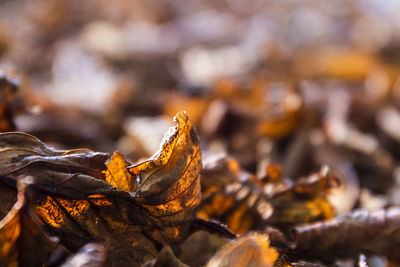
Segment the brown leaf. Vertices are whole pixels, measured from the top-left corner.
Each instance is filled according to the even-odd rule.
[[[51,255],[60,245],[49,239],[42,231],[38,224],[27,200],[26,190],[24,184],[18,194],[18,199],[9,213],[0,222],[0,265],[5,266],[43,266],[49,259]]]
[[[201,154],[199,142],[196,132],[189,121],[186,112],[181,112],[176,115],[175,120],[178,124],[176,127],[170,128],[162,143],[161,151],[155,154],[151,159],[139,164],[129,167],[129,172],[139,179],[139,183],[138,188],[135,194],[136,200],[144,210],[146,217],[146,221],[150,224],[154,224],[153,237],[161,242],[164,240],[170,240],[170,242],[179,242],[186,235],[192,221],[195,216],[195,210],[200,202],[200,186]]]
[[[329,169],[324,169],[324,166],[320,172],[315,173],[305,178],[301,179],[290,188],[273,196],[271,199],[271,204],[274,208],[274,212],[268,221],[273,224],[282,226],[287,225],[293,225],[321,220],[329,219],[336,215],[332,205],[327,198],[327,192],[332,188],[338,187],[338,179],[329,173]]]
[[[270,247],[270,243],[268,235],[264,235],[252,232],[251,232],[224,246],[207,264],[208,267],[215,266],[221,267],[228,266],[232,267],[247,266],[261,266],[265,267],[270,266],[272,267],[278,258],[279,254],[274,248]]]
[[[103,180],[104,178],[101,172],[105,168],[104,161],[110,156],[105,153],[94,152],[88,149],[62,150],[55,150],[47,146],[35,137],[25,133],[12,132],[0,134],[0,147],[1,159],[0,163],[4,169],[0,172],[4,175],[13,175],[25,168],[32,165],[49,165],[55,168],[59,167],[60,169],[67,170],[71,169],[75,171],[78,170],[83,173]]]
[[[292,252],[304,256],[312,256],[318,258],[327,260],[336,257],[351,257],[363,251],[384,255],[394,262],[400,263],[400,209],[396,207],[385,210],[371,212],[364,210],[357,210],[345,215],[339,216],[331,220],[324,222],[320,222],[309,225],[294,227],[292,230],[292,237],[295,247]]]
[[[128,264],[137,266],[156,257],[162,244],[175,246],[185,238],[189,231],[194,217],[195,209],[200,200],[200,188],[199,175],[201,167],[201,156],[198,139],[195,131],[188,120],[186,113],[177,114],[178,126],[171,129],[166,136],[160,153],[148,161],[130,168],[132,175],[126,171],[127,163],[118,152],[105,167],[105,162],[109,155],[85,150],[57,151],[48,147],[37,139],[27,134],[17,133],[0,134],[0,163],[2,167],[0,174],[4,174],[0,188],[5,191],[16,190],[16,181],[27,175],[35,177],[34,192],[35,212],[47,231],[59,237],[62,244],[72,251],[77,250],[89,242],[103,243],[113,264],[120,265]],[[140,181],[136,191],[132,191],[136,181]]]
[[[212,234],[208,231],[196,231],[185,240],[180,247],[181,251],[179,258],[180,260],[188,265],[193,267],[200,266],[204,266],[215,254],[218,250],[228,242],[227,240],[222,238],[219,236]]]
[[[106,181],[115,187],[116,189],[128,192],[132,192],[136,191],[137,183],[136,181],[128,171],[127,168],[130,164],[126,160],[122,154],[118,152],[115,152],[110,160],[107,164],[107,170],[103,171],[103,173],[106,177]]]
[[[330,189],[336,187],[338,182],[337,178],[331,175],[326,169],[313,174],[294,183],[281,178],[279,168],[271,166],[263,180],[249,174],[237,176],[240,180],[226,184],[222,187],[214,190],[210,193],[205,195],[198,211],[198,217],[205,219],[216,219],[226,223],[232,231],[239,234],[251,229],[263,230],[268,225],[275,225],[281,228],[287,228],[288,226],[315,221],[322,219],[328,219],[334,217],[334,209],[327,199],[327,195]],[[210,178],[202,177],[206,180]]]
[[[175,256],[173,252],[169,246],[164,246],[163,248],[155,259],[144,264],[143,267],[188,267],[188,265],[187,265],[182,262]]]
[[[205,194],[213,192],[228,184],[234,183],[240,179],[245,179],[249,174],[245,172],[241,169],[237,160],[228,156],[221,154],[217,155],[209,155],[203,159],[202,177],[201,181],[202,193]]]

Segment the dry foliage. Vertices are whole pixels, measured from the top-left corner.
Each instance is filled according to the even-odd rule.
[[[180,0],[148,1],[82,1],[4,0],[0,5],[0,266],[208,266],[400,266],[400,212],[400,45],[398,33],[400,5],[395,1],[324,1],[314,0],[292,1],[184,1]],[[19,79],[10,73],[8,69],[18,70]]]

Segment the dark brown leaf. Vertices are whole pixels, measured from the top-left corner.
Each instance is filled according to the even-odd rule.
[[[105,165],[108,155],[87,150],[58,151],[50,148],[32,136],[21,133],[8,133],[0,135],[0,159],[2,180],[2,191],[15,190],[16,181],[28,175],[35,179],[34,190],[34,202],[36,214],[48,232],[59,237],[61,243],[73,252],[90,242],[98,242],[104,244],[110,259],[115,265],[128,264],[135,266],[154,258],[163,244],[177,246],[188,234],[195,215],[195,209],[200,201],[200,184],[199,177],[201,166],[201,155],[197,135],[184,112],[177,114],[178,126],[170,129],[164,140],[161,151],[148,161],[129,168],[130,173],[126,170],[128,162],[118,153]]]
[[[270,167],[265,178],[261,179],[239,170],[240,175],[234,176],[237,180],[234,182],[229,182],[220,188],[216,187],[204,196],[198,212],[198,216],[203,219],[215,219],[227,224],[232,231],[239,234],[251,229],[263,230],[268,225],[275,225],[281,228],[286,228],[292,225],[316,221],[322,219],[328,219],[334,217],[334,210],[327,198],[330,189],[336,187],[338,183],[338,179],[330,174],[329,168],[324,167],[321,171],[301,179],[295,183],[281,178],[279,168],[271,166]],[[210,178],[202,177],[206,180]]]
[[[361,252],[366,252],[384,255],[394,262],[400,263],[400,209],[396,207],[385,210],[371,212],[364,210],[357,210],[345,215],[339,216],[331,220],[324,222],[319,222],[314,224],[294,227],[292,231],[292,236],[295,248],[293,250],[294,253],[305,256],[311,256],[324,259],[331,259],[337,257],[348,257],[356,255]]]
[[[49,259],[51,255],[60,245],[51,240],[42,230],[38,224],[30,205],[25,187],[30,185],[21,185],[17,201],[7,216],[0,221],[0,265],[5,266],[43,266]]]
[[[187,267],[189,266],[183,263],[175,256],[173,252],[169,246],[165,246],[160,252],[157,257],[153,260],[144,264],[143,267]]]

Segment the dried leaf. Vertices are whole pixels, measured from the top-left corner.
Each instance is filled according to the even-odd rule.
[[[18,199],[9,213],[0,222],[0,265],[5,266],[42,266],[50,259],[51,253],[61,246],[49,239],[49,237],[44,234],[38,224],[27,200],[26,192],[25,188],[21,188],[21,190],[18,194]]]
[[[264,235],[253,232],[242,236],[240,238],[225,246],[207,263],[206,267],[216,267],[231,266],[235,267],[244,266],[261,266],[265,267],[270,266],[272,267],[278,258],[279,254],[274,248],[270,247],[270,243],[268,235]]]
[[[169,246],[165,246],[160,252],[157,257],[153,260],[144,264],[143,267],[186,267],[189,266],[183,263],[177,258],[176,257],[173,252]]]
[[[200,202],[200,186],[201,154],[199,142],[196,132],[189,121],[186,112],[181,112],[176,115],[175,119],[178,123],[177,127],[170,128],[163,141],[161,151],[157,153],[149,160],[139,164],[129,167],[129,172],[139,179],[138,189],[135,193],[136,200],[146,212],[149,224],[155,224],[152,236],[157,240],[167,239],[173,242],[178,242],[185,236],[195,215],[195,210]],[[161,230],[157,230],[160,226]]]
[[[201,185],[203,194],[211,193],[228,184],[234,183],[240,179],[242,180],[247,178],[245,177],[250,175],[241,169],[237,160],[228,156],[221,154],[217,155],[211,155],[204,158],[203,163]]]
[[[274,208],[274,212],[269,219],[269,222],[276,225],[279,224],[281,228],[286,224],[293,225],[321,220],[329,219],[336,215],[332,205],[327,198],[327,192],[332,188],[338,187],[338,179],[330,174],[327,169],[323,167],[321,171],[300,180],[289,189],[279,193],[272,197],[271,204]]]
[[[188,120],[186,113],[177,114],[178,126],[171,129],[166,136],[160,154],[143,163],[129,168],[131,174],[126,171],[127,163],[120,154],[116,153],[106,167],[105,162],[109,155],[85,150],[59,151],[50,148],[32,136],[20,133],[0,134],[0,158],[2,181],[0,188],[5,191],[15,190],[16,181],[27,175],[35,177],[34,192],[34,202],[36,214],[48,232],[59,237],[61,243],[71,250],[77,250],[87,243],[96,242],[104,244],[110,259],[114,265],[129,264],[135,266],[152,259],[157,255],[161,244],[176,246],[185,238],[189,231],[195,215],[195,209],[200,200],[200,186],[199,175],[201,167],[201,156],[197,134]],[[134,192],[136,181],[140,182]]]
[[[136,181],[128,171],[127,168],[130,164],[126,160],[123,155],[118,152],[115,152],[112,157],[109,163],[107,163],[107,170],[103,171],[103,173],[106,177],[106,181],[115,187],[116,189],[128,192],[132,192],[136,191],[137,183]]]
[[[394,262],[400,263],[400,209],[396,207],[385,210],[371,212],[363,210],[357,210],[345,215],[339,216],[331,220],[324,222],[320,222],[309,225],[294,227],[292,230],[292,237],[295,247],[292,251],[298,255],[307,256],[311,256],[322,259],[328,260],[337,257],[349,257],[365,251],[368,252],[384,255],[390,260]]]
[[[200,266],[204,266],[215,254],[218,250],[228,242],[227,240],[222,238],[219,236],[209,233],[209,231],[197,231],[191,235],[184,241],[180,247],[181,248],[181,252],[179,257],[181,261],[192,267]]]
[[[199,218],[206,219],[216,219],[226,223],[232,231],[239,234],[252,229],[262,230],[268,225],[275,225],[281,228],[286,228],[291,225],[310,222],[322,219],[328,219],[334,217],[334,210],[327,198],[330,189],[336,187],[338,182],[337,178],[333,176],[325,169],[300,180],[294,184],[288,180],[281,179],[279,168],[270,166],[267,171],[267,176],[262,179],[249,175],[240,175],[238,181],[227,184],[220,188],[214,190],[203,198],[197,214]],[[207,180],[207,177],[202,177]]]

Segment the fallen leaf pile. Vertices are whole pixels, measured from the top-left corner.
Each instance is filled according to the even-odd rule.
[[[171,0],[154,1],[0,0],[0,266],[137,266],[158,267],[208,266],[400,266],[400,37],[400,1],[345,0],[261,1],[194,1]]]
[[[176,117],[177,125],[166,134],[160,151],[151,159],[130,167],[122,155],[116,152],[107,164],[108,155],[87,150],[75,150],[65,151],[53,150],[34,137],[23,133],[5,133],[0,135],[1,180],[2,184],[2,209],[4,220],[3,232],[16,237],[4,239],[4,259],[11,258],[13,250],[6,249],[13,245],[20,236],[31,230],[24,228],[26,214],[21,212],[31,209],[47,233],[59,238],[59,242],[68,249],[74,251],[91,242],[98,242],[104,244],[110,262],[115,265],[127,264],[138,265],[155,257],[159,249],[165,245],[176,246],[187,237],[195,217],[195,209],[200,202],[200,187],[201,153],[196,132],[188,120],[186,113],[178,113]],[[30,206],[24,206],[24,192],[20,190],[17,203],[7,215],[7,208],[14,204],[17,191],[16,185],[28,176],[35,181],[30,186],[32,193],[29,199]],[[29,221],[31,229],[35,224]],[[17,233],[11,234],[10,228]],[[40,263],[46,263],[46,257]]]
[[[64,266],[81,266],[86,261],[93,261],[96,266],[108,265],[155,266],[187,266],[185,262],[195,266],[281,266],[300,259],[330,261],[339,258],[355,256],[359,253],[372,253],[384,255],[393,262],[398,262],[399,226],[399,210],[395,208],[372,212],[362,210],[335,217],[335,210],[328,197],[329,192],[340,186],[340,180],[333,175],[327,166],[323,166],[319,172],[293,182],[282,177],[282,168],[277,165],[268,165],[264,177],[257,177],[241,169],[235,160],[225,157],[214,157],[212,166],[205,164],[202,171],[201,152],[198,137],[185,112],[179,112],[174,119],[178,123],[165,134],[160,151],[144,162],[132,165],[118,151],[111,157],[107,154],[84,149],[64,151],[52,149],[33,136],[24,133],[12,132],[0,134],[1,190],[1,262],[5,265],[34,266],[44,264],[53,265],[64,261]],[[201,259],[187,250],[196,250],[196,246],[215,247]],[[203,239],[190,241],[190,234],[203,233]],[[92,242],[99,244],[94,252],[84,252]],[[228,241],[236,236],[230,230],[241,235],[236,240]],[[200,184],[203,184],[203,196],[201,197]],[[200,172],[204,175],[200,183]],[[198,253],[205,253],[203,248]],[[223,225],[215,220],[228,224]]]

